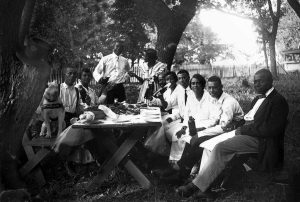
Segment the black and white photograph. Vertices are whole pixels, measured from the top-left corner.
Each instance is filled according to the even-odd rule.
[[[200,201],[213,202],[300,202],[300,0],[44,0],[0,0],[0,202],[124,202],[187,202]]]

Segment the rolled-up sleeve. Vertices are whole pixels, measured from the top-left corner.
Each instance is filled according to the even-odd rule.
[[[96,67],[93,73],[93,76],[97,83],[103,76],[103,71],[104,63],[103,58],[102,58]]]
[[[207,106],[209,111],[209,118],[205,120],[199,121],[196,125],[197,128],[202,127],[209,128],[216,125],[219,122],[222,111],[221,108],[207,101],[205,106]]]

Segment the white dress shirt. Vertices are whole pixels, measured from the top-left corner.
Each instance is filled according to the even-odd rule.
[[[69,87],[66,83],[62,83],[60,86],[60,97],[66,112],[73,113],[77,112],[76,111],[76,109],[77,97],[75,87],[74,85],[70,86]],[[83,109],[88,106],[82,102],[81,97],[79,92],[79,101],[78,101],[80,109]]]
[[[129,71],[130,67],[128,61],[125,57],[119,56],[118,56],[114,53],[111,54],[103,57],[98,64],[95,69],[93,73],[93,76],[97,82],[102,78],[110,77],[108,81],[109,82],[116,83],[116,84],[125,82],[129,77],[130,76],[126,73]]]
[[[239,121],[243,119],[244,113],[242,109],[237,100],[230,95],[224,92],[223,92],[219,99],[213,98],[212,97],[211,102],[217,107],[221,109],[221,114],[219,123],[220,124],[213,127],[205,129],[205,130],[198,132],[198,137],[204,136],[208,136],[217,135],[224,133],[223,129],[221,128],[222,124],[226,125],[232,121]]]
[[[79,88],[80,84],[82,87],[87,93],[91,100],[90,106],[94,106],[98,104],[99,104],[99,99],[97,95],[96,94],[95,90],[89,87],[88,88],[88,89],[83,86],[80,80],[79,81],[75,86],[77,88]]]
[[[190,93],[193,93],[190,88],[189,86],[186,88],[184,88],[180,85],[178,85],[178,89],[176,94],[177,98],[178,108],[178,113],[173,113],[172,111],[172,115],[169,117],[174,121],[179,119],[184,118],[185,108],[186,108],[185,97],[185,90],[188,98]]]
[[[165,110],[167,111],[172,109],[172,114],[175,113],[179,113],[177,95],[180,88],[180,87],[178,84],[172,92],[170,88],[169,88],[163,93],[163,97],[164,99],[168,104]],[[161,100],[158,98],[152,98],[154,99],[150,101],[150,105],[158,106],[162,106]]]
[[[261,98],[257,100],[255,104],[250,111],[246,114],[244,118],[246,122],[247,121],[253,121],[254,119],[254,117],[257,111],[265,99],[265,98]],[[265,94],[266,97],[274,90],[274,87],[272,87],[272,88],[268,90]]]
[[[184,118],[184,122],[183,122],[185,126],[189,126],[188,125],[189,116],[192,116],[195,120],[196,129],[197,128],[203,127],[208,128],[213,126],[216,125],[219,120],[221,112],[220,108],[215,106],[211,102],[211,97],[208,92],[204,90],[203,96],[200,101],[198,100],[193,92],[191,92],[188,96],[185,113]]]

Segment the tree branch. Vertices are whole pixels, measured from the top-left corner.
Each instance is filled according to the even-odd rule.
[[[276,17],[279,19],[281,16],[281,5],[282,1],[281,0],[277,0],[277,13]]]
[[[166,22],[166,19],[171,18],[173,15],[172,11],[168,8],[166,4],[161,0],[133,0],[135,3],[137,7],[138,12],[139,12],[147,18],[153,20],[156,25],[160,25],[164,23],[162,22]]]
[[[298,0],[287,0],[288,3],[292,8],[295,12],[300,19],[300,4]]]
[[[274,14],[274,12],[272,6],[271,0],[267,0],[270,14],[272,19],[274,20],[276,17]],[[278,1],[277,0],[277,2],[278,2]]]
[[[176,16],[181,18],[182,22],[185,24],[191,20],[194,17],[196,10],[198,2],[198,0],[184,0],[186,1],[181,1],[181,4],[179,6],[175,6],[173,10],[174,11]],[[192,7],[192,11],[191,9]]]

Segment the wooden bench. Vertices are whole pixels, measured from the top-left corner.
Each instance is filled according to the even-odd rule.
[[[31,139],[29,134],[27,130],[26,131],[22,140],[22,144],[26,154],[28,160],[27,161],[20,169],[19,171],[22,177],[24,177],[30,173],[34,175],[34,178],[39,186],[43,186],[46,182],[42,171],[39,165],[42,160],[49,155],[52,151],[52,147],[54,144],[56,137],[50,138],[39,137],[35,137]]]

